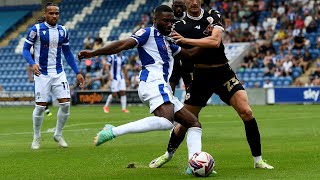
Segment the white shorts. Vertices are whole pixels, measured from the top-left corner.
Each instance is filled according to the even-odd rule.
[[[126,86],[125,81],[124,79],[116,80],[114,78],[111,82],[111,87],[110,85],[111,89],[111,92],[115,92],[124,91],[126,90]]]
[[[48,102],[50,94],[52,94],[55,98],[59,99],[66,98],[70,98],[70,93],[69,84],[66,77],[65,72],[61,72],[60,74],[50,75],[44,75],[42,74],[38,76],[34,76],[35,91],[35,101],[38,102]]]
[[[147,104],[150,108],[150,113],[153,113],[154,110],[166,102],[171,102],[174,106],[174,113],[182,109],[183,105],[173,94],[169,84],[162,80],[154,80],[156,81],[148,82],[140,81],[138,91],[139,97],[143,103]]]

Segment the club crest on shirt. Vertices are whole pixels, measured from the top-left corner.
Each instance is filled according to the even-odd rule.
[[[60,36],[64,36],[64,30],[59,30],[59,32]]]
[[[207,17],[207,22],[208,20],[209,24],[212,24],[214,21],[215,20],[211,17]]]
[[[135,34],[136,36],[140,36],[144,34],[146,31],[145,29],[142,29],[138,30]]]
[[[29,36],[31,39],[35,38],[35,37],[37,33],[36,32],[32,30],[29,34]]]

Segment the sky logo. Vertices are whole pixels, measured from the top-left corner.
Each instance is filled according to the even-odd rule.
[[[306,99],[312,99],[313,101],[317,101],[319,97],[320,91],[313,90],[311,89],[307,89],[309,90],[305,90],[303,93],[304,95],[304,99],[308,100]]]

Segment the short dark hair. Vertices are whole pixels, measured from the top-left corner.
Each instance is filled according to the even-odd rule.
[[[45,6],[45,10],[47,10],[47,7],[51,6],[55,6],[58,7],[58,4],[53,2],[47,2]]]
[[[172,12],[173,13],[172,7],[171,9],[169,6],[165,5],[159,5],[161,6],[157,6],[154,11],[155,15],[156,13],[165,12]]]

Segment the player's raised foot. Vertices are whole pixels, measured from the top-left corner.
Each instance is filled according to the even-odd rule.
[[[105,113],[109,113],[109,107],[108,106],[104,106],[103,109]]]
[[[54,141],[56,141],[59,145],[60,147],[67,148],[68,146],[68,145],[62,136],[55,136],[53,137]]]
[[[153,160],[149,163],[149,167],[152,168],[159,168],[171,160],[173,156],[173,153],[172,155],[168,153],[165,153],[165,154]]]
[[[187,166],[186,173],[188,175],[192,175],[192,172],[190,168],[188,167]]]
[[[265,160],[262,160],[258,161],[258,162],[254,164],[254,168],[269,169],[274,169],[274,167],[268,164],[267,164]]]
[[[34,138],[31,146],[32,147],[30,148],[35,150],[40,148],[40,138],[35,138],[35,140]]]
[[[100,131],[94,139],[94,145],[97,146],[101,145],[102,144],[107,141],[114,139],[115,137],[112,131],[113,125],[108,124],[103,128],[104,129]]]
[[[127,113],[131,112],[130,111],[126,109],[123,109],[122,112]]]

